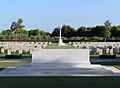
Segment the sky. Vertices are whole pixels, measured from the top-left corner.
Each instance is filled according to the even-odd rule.
[[[70,25],[76,29],[80,27],[81,26],[90,26],[103,25],[106,20],[110,20],[112,23],[112,25],[120,25],[120,0],[0,0],[0,31],[7,29],[9,29],[13,21],[17,21],[20,18],[22,18],[24,22],[25,28],[27,30],[36,29],[38,28],[48,32],[52,32],[56,27],[64,25]]]

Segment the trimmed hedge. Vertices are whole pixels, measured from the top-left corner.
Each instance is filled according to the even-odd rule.
[[[99,58],[102,59],[116,59],[116,55],[100,55]]]
[[[7,55],[6,54],[5,59],[22,59],[22,55]]]

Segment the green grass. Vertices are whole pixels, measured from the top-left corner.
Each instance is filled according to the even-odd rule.
[[[120,55],[116,55],[117,58],[120,58]]]
[[[99,55],[90,55],[90,58],[99,58]]]
[[[14,67],[23,65],[28,64],[30,64],[30,62],[0,62],[0,68],[1,68]]]
[[[67,43],[66,42],[66,46],[58,46],[57,43],[53,43],[51,44],[44,49],[75,49],[73,46]]]
[[[119,66],[115,66],[116,68],[120,70],[120,64]]]
[[[30,54],[23,54],[22,57],[25,58],[32,58],[32,55]]]
[[[120,77],[0,77],[0,88],[120,88]]]
[[[6,54],[0,54],[0,58],[4,58]]]

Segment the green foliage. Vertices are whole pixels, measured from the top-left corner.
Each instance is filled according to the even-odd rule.
[[[62,30],[61,28],[62,36],[63,37],[67,37],[68,38],[72,37],[76,35],[77,37],[76,32],[76,30],[69,25],[67,26],[68,25],[63,25]],[[59,36],[59,32],[60,28],[58,26],[57,29],[56,27],[52,33],[51,32],[51,37]]]
[[[22,19],[18,19],[16,23],[15,20],[11,25],[10,29],[15,32],[17,31],[15,30],[21,30],[26,26],[22,25],[23,21]]]
[[[6,54],[5,59],[22,59],[22,55],[7,55]]]
[[[28,31],[23,29],[23,28],[26,26],[22,25],[23,21],[22,19],[18,19],[17,22],[13,22],[10,28],[11,29],[3,30],[0,34],[0,40],[7,41],[32,41],[30,40],[35,41],[44,41],[51,40],[50,33],[48,32],[44,32],[43,30],[37,29]]]
[[[111,22],[108,20],[103,24],[107,27],[110,27],[111,26]]]
[[[102,59],[116,59],[116,55],[100,55],[99,58]]]
[[[80,27],[76,30],[72,27],[69,25],[63,25],[62,28],[61,27],[63,41],[68,42],[69,42],[70,39],[71,43],[73,41],[97,41],[95,42],[100,41],[120,41],[120,28],[119,24],[118,26],[111,26],[111,23],[108,19],[104,24],[103,26],[89,27],[82,26]],[[0,40],[3,41],[46,41],[57,42],[58,40],[60,27],[55,28],[53,32],[51,34],[48,32],[42,31],[44,30],[36,29],[30,30],[28,31],[24,29],[26,27],[23,25],[23,21],[22,19],[18,19],[18,20],[13,22],[11,25],[10,29],[4,30],[0,33]]]

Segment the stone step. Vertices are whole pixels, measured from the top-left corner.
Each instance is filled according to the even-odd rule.
[[[65,68],[55,69],[40,69],[36,68],[38,69],[32,68],[34,69],[29,68],[31,69],[26,68],[26,69],[21,70],[23,69],[21,69],[17,70],[19,69],[15,69],[8,72],[10,74],[23,74],[21,73],[28,74],[36,73],[41,74],[112,74],[113,72],[109,70],[101,69],[88,69],[78,68],[80,69],[74,68],[67,68],[63,69]]]
[[[96,68],[98,67],[94,68],[96,67],[92,68],[94,67],[90,68],[77,68],[71,67],[73,68],[67,67],[69,68],[65,67],[62,68],[58,67],[60,68],[56,67],[51,67],[53,68],[49,67],[30,67],[32,68],[28,67],[20,67],[22,68],[17,68],[14,70],[18,71],[16,70],[20,71],[21,69],[21,71],[26,70],[24,71],[29,70],[40,70],[38,71],[44,70],[45,72],[45,70],[49,71],[53,70],[58,71],[62,70],[67,71],[72,70],[70,71],[83,70],[105,70],[105,68],[103,67]]]
[[[32,75],[30,76],[34,75],[32,76],[39,75],[39,76],[46,75],[50,75],[48,76],[55,75],[53,76],[59,75],[57,76],[62,75],[66,76],[69,75],[78,75],[76,74],[80,75],[84,75],[82,74],[87,75],[112,75],[113,73],[113,72],[109,70],[105,70],[103,71],[74,71],[76,72],[70,71],[41,71],[43,72],[37,71],[25,71],[27,72],[21,71],[11,71],[7,74],[21,75]]]

